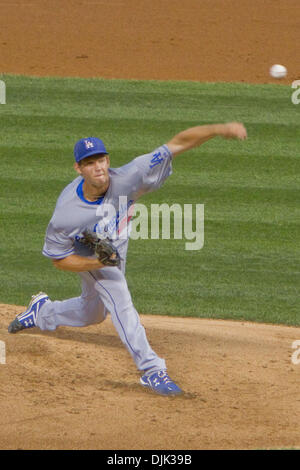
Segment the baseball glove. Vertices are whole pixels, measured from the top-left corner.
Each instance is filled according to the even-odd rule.
[[[117,249],[113,245],[111,240],[107,238],[105,239],[100,239],[93,233],[89,231],[83,231],[83,238],[81,238],[80,242],[92,249],[101,263],[108,266],[115,266],[120,267],[120,256]]]

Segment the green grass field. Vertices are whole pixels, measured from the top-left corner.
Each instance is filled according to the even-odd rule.
[[[183,82],[125,81],[121,80],[38,78],[2,75],[7,87],[7,105],[0,105],[1,123],[1,246],[0,302],[25,305],[32,294],[43,289],[55,300],[80,295],[80,286],[77,274],[58,272],[41,253],[45,231],[60,192],[76,175],[73,169],[73,147],[76,140],[85,136],[95,135],[103,138],[111,157],[112,166],[117,167],[169,140],[175,133],[194,125],[235,120],[241,121],[246,125],[249,138],[246,142],[229,141],[218,138],[180,156],[174,161],[173,174],[159,191],[143,197],[140,201],[147,205],[154,203],[205,204],[205,244],[201,251],[185,251],[185,240],[130,240],[127,267],[127,279],[136,308],[142,313],[234,319],[300,325],[298,296],[300,280],[299,272],[300,134],[299,117],[300,107],[291,103],[292,88],[286,86]]]

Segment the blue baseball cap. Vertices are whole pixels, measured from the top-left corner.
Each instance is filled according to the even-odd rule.
[[[86,138],[81,139],[75,144],[74,149],[74,154],[76,162],[78,162],[82,160],[83,159],[96,154],[108,154],[105,147],[103,142],[101,139],[94,137],[88,137]]]

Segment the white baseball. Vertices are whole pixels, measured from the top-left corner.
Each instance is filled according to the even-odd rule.
[[[287,74],[287,70],[285,66],[277,64],[274,64],[270,69],[270,75],[274,78],[281,79],[279,78],[284,78]]]

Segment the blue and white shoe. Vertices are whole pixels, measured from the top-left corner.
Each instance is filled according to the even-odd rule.
[[[145,387],[147,387],[157,393],[163,395],[177,395],[183,393],[181,389],[172,381],[165,370],[160,371],[155,373],[150,376],[145,375],[140,378],[140,383]]]
[[[8,333],[16,333],[21,330],[31,328],[36,326],[37,322],[38,313],[41,308],[49,298],[47,294],[41,292],[36,295],[33,295],[30,303],[26,311],[19,314],[16,317],[10,324],[8,328]]]

